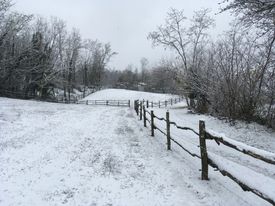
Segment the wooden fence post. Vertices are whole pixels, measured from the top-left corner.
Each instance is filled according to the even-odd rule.
[[[139,102],[140,101],[136,100],[136,109],[137,117],[139,114]]]
[[[154,114],[152,109],[151,112],[151,136],[154,136]]]
[[[208,180],[208,160],[206,144],[205,131],[205,122],[200,120],[199,123],[199,131],[200,145],[201,161],[202,167],[201,172],[201,179],[204,180]]]
[[[173,99],[171,97],[171,105],[173,105]]]
[[[151,107],[153,108],[154,107],[154,103],[152,101],[151,103]]]
[[[167,107],[167,101],[165,99],[165,107]]]
[[[136,100],[134,100],[134,109],[137,114],[136,104]]]
[[[88,100],[86,100],[86,105],[88,105]]]
[[[129,99],[128,101],[128,107],[132,106],[131,105],[131,101]]]
[[[139,105],[140,119],[141,121],[142,119],[142,102],[140,102]]]
[[[170,132],[170,122],[169,117],[169,113],[167,110],[166,115],[166,122],[167,136],[167,150],[171,150],[171,140],[170,137],[171,139]]]
[[[149,108],[149,101],[147,99],[146,103],[146,107]]]
[[[144,127],[147,127],[146,122],[146,112],[145,105],[143,105],[143,117],[144,123]]]

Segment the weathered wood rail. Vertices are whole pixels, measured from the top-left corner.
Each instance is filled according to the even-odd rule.
[[[111,106],[126,107],[130,107],[131,105],[131,101],[129,100],[82,100],[78,101],[79,104],[94,105],[98,105]]]
[[[166,100],[154,102],[155,101],[143,100],[142,102],[144,107],[145,106],[147,108],[155,108],[153,107],[158,108],[162,108],[178,103],[183,101],[184,99],[184,97],[179,97],[175,98],[171,98]]]
[[[234,140],[230,141],[222,137],[215,136],[206,130],[205,121],[199,121],[199,132],[197,132],[192,128],[180,126],[170,120],[169,111],[166,112],[166,118],[156,116],[153,110],[149,111],[145,109],[149,107],[148,101],[142,101],[136,100],[134,103],[134,108],[141,121],[142,119],[145,128],[149,122],[151,131],[151,136],[155,136],[155,130],[166,136],[167,146],[167,150],[171,150],[171,142],[173,142],[187,153],[193,157],[195,157],[201,160],[201,180],[209,180],[208,175],[208,166],[215,168],[215,170],[220,172],[223,176],[227,176],[241,187],[245,191],[249,191],[273,205],[275,205],[274,199],[256,188],[249,186],[246,182],[241,180],[230,172],[224,169],[208,156],[206,140],[214,140],[218,145],[222,144],[228,147],[236,150],[244,154],[265,162],[266,163],[275,165],[275,153],[273,158],[271,154],[268,158],[259,152],[246,148],[253,148],[242,143],[239,144],[243,146],[235,145],[232,143],[239,143]],[[173,124],[177,129],[182,130],[187,130],[193,132],[199,139],[199,143],[200,155],[191,151],[183,145],[181,144],[171,136],[170,127]],[[159,127],[155,123],[155,119],[160,121],[164,121],[166,126],[165,131]],[[154,104],[152,103],[152,109]]]
[[[271,164],[275,165],[275,157],[273,158],[268,158],[260,154],[258,154],[254,151],[249,150],[250,146],[246,146],[246,144],[244,148],[243,148],[240,146],[236,145],[225,138],[223,137],[219,137],[212,134],[208,131],[206,131],[205,134],[205,138],[209,140],[214,140],[218,145],[222,144],[233,149],[245,154],[252,157],[265,162]]]

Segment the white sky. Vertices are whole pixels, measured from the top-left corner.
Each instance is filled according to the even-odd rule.
[[[186,17],[192,17],[194,11],[203,8],[211,8],[213,15],[219,11],[219,7],[218,3],[223,0],[14,0],[16,10],[29,14],[35,14],[46,17],[56,16],[66,21],[69,28],[74,27],[79,29],[84,38],[97,39],[103,42],[110,42],[113,50],[119,53],[112,61],[109,66],[118,69],[124,69],[129,63],[139,67],[140,58],[146,57],[151,64],[155,64],[161,57],[172,55],[160,48],[152,48],[151,42],[147,40],[148,33],[154,30],[159,25],[163,23],[167,12],[171,7],[178,9],[184,9]],[[228,13],[215,15],[216,21],[216,29],[211,33],[220,33],[227,29],[229,23],[232,18]]]

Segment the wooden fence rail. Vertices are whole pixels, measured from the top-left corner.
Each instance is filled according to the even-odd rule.
[[[155,102],[147,100],[148,101],[143,100],[142,102],[145,107],[148,108],[155,108],[153,107],[160,108],[167,107],[167,106],[175,104],[180,102],[184,100],[184,97],[178,97],[176,98],[172,98],[167,100]]]
[[[265,162],[271,164],[275,165],[275,155],[272,159],[256,153],[255,151],[250,151],[249,148],[250,148],[249,146],[247,147],[248,149],[244,148],[241,148],[222,137],[219,137],[215,136],[209,132],[207,130],[205,134],[207,140],[214,140],[218,145],[222,144],[233,149],[238,151],[247,155]]]
[[[262,192],[256,189],[251,187],[246,183],[240,180],[229,172],[223,169],[210,158],[208,156],[207,149],[206,140],[215,140],[219,144],[223,144],[242,153],[263,161],[270,164],[275,164],[275,153],[274,155],[274,159],[269,157],[264,156],[260,153],[251,150],[245,149],[246,148],[252,148],[249,146],[243,146],[245,148],[241,148],[237,145],[235,145],[231,142],[224,138],[215,136],[206,130],[205,121],[199,121],[199,133],[192,128],[179,126],[177,123],[170,121],[169,111],[166,112],[166,118],[156,116],[153,110],[149,111],[145,109],[149,107],[149,101],[144,101],[134,100],[134,108],[137,114],[140,118],[140,120],[143,120],[144,127],[147,127],[146,121],[150,123],[151,134],[154,138],[155,133],[154,131],[156,130],[166,136],[167,142],[167,150],[171,150],[171,142],[175,143],[178,146],[190,155],[197,158],[201,159],[201,180],[208,180],[208,165],[214,168],[218,171],[223,175],[228,177],[236,183],[245,191],[249,191],[255,194],[259,197],[265,200],[275,206],[275,201],[270,197]],[[177,141],[171,136],[170,127],[172,124],[178,129],[183,130],[188,130],[192,132],[199,137],[200,156],[197,154],[192,152],[185,147]],[[155,119],[166,122],[166,132],[160,128],[155,125]],[[152,102],[151,106],[157,105]],[[238,142],[234,140],[233,142]]]
[[[130,107],[131,105],[130,100],[82,100],[77,102],[80,104],[92,105],[96,105],[113,106],[126,107]]]

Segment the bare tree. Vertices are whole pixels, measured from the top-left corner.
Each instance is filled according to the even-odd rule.
[[[177,82],[181,82],[181,86],[189,93],[190,105],[188,100],[187,104],[203,112],[207,110],[206,106],[207,98],[205,90],[204,85],[201,84],[200,77],[203,61],[204,48],[206,45],[206,39],[207,35],[206,31],[214,25],[214,21],[209,15],[210,10],[204,9],[196,12],[191,20],[191,26],[184,25],[187,20],[183,13],[183,10],[179,11],[175,9],[171,9],[166,18],[165,25],[159,26],[157,30],[149,34],[148,38],[152,41],[154,46],[158,45],[162,45],[169,48],[173,49],[179,57],[181,61],[182,69],[178,71],[178,77],[183,78]],[[198,105],[195,105],[195,97],[198,101]]]
[[[224,7],[221,11],[221,12],[229,10],[233,11],[235,14],[239,16],[241,21],[247,26],[255,25],[266,32],[274,32],[275,20],[275,2],[272,0],[245,0],[247,1],[241,0],[226,0],[221,3]]]
[[[116,53],[112,51],[110,43],[104,44],[98,41],[94,41],[90,40],[89,48],[82,48],[83,43],[79,32],[74,28],[72,32],[68,33],[65,22],[57,18],[53,18],[49,21],[41,17],[37,17],[31,22],[33,15],[25,15],[11,11],[12,3],[10,0],[0,0],[0,94],[25,98],[30,97],[48,98],[55,95],[54,90],[55,88],[63,89],[65,98],[70,100],[73,89],[78,87],[83,83],[83,79],[77,79],[77,75],[84,69],[84,85],[87,86],[89,80],[95,84],[100,85],[106,68],[111,59]]]
[[[28,24],[33,17],[30,15],[25,15],[14,12],[10,12],[9,10],[12,5],[10,1],[5,1],[5,0],[0,2],[0,61],[0,89],[5,90],[10,90],[14,91],[18,90],[18,84],[12,84],[12,82],[19,83],[20,79],[21,79],[22,75],[18,73],[18,69],[20,64],[21,59],[24,58],[23,50],[26,49],[23,45],[25,42],[19,40],[25,35],[20,35],[21,32],[24,33],[24,29]]]
[[[64,98],[66,99],[67,97],[66,90],[67,92],[67,79],[66,77],[67,71],[65,57],[66,59],[66,52],[65,47],[66,49],[67,34],[66,23],[62,20],[55,18],[52,19],[53,29],[56,36],[56,56],[57,60],[56,65],[56,69],[58,72],[59,79],[60,78],[58,82],[59,83],[62,85]]]
[[[257,101],[256,107],[258,111],[265,110],[266,106],[266,101],[270,102],[266,114],[267,118],[269,122],[275,125],[275,118],[274,111],[272,115],[272,110],[274,102],[274,93],[272,92],[273,86],[273,82],[270,77],[274,76],[274,63],[275,31],[275,2],[272,0],[268,0],[264,1],[260,0],[250,0],[246,1],[238,0],[233,0],[231,1],[223,1],[222,4],[225,7],[220,12],[227,11],[231,11],[236,14],[242,25],[243,25],[247,28],[252,29],[257,35],[257,40],[260,39],[257,43],[257,47],[260,55],[256,58],[258,63],[256,67],[255,76],[255,95],[253,95]],[[260,105],[263,109],[259,109]],[[267,97],[263,97],[264,94]],[[267,98],[268,100],[262,100]]]
[[[69,102],[71,99],[71,95],[73,87],[74,87],[75,81],[76,66],[79,55],[79,52],[82,45],[81,44],[81,37],[78,30],[74,29],[73,29],[71,33],[67,39],[66,44],[66,57],[65,57],[67,72],[67,84],[68,96]]]
[[[189,39],[187,30],[184,24],[187,18],[184,15],[184,11],[182,10],[170,9],[170,10],[167,15],[165,22],[165,24],[163,25],[158,26],[157,30],[152,32],[148,34],[148,39],[152,41],[154,47],[155,46],[161,45],[167,48],[172,49],[178,54],[182,61],[184,66],[184,68],[187,72],[188,68],[187,61],[187,46],[190,42],[190,39]]]

